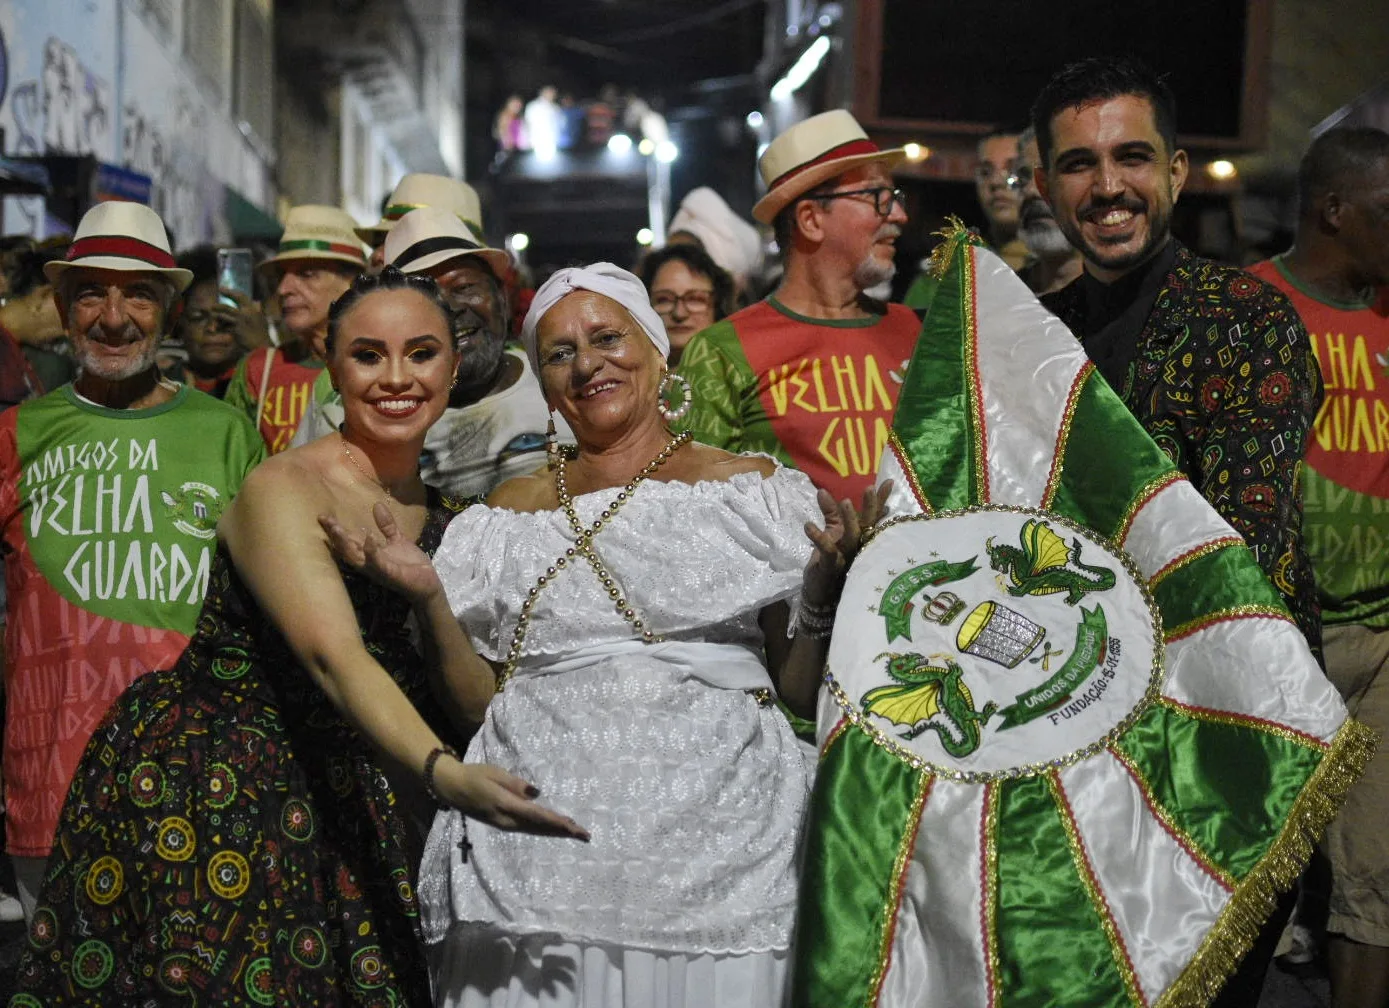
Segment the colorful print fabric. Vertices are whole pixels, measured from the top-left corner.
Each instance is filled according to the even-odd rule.
[[[1259,564],[1284,597],[1297,624],[1316,650],[1320,642],[1320,621],[1311,566],[1302,539],[1301,468],[1311,424],[1321,402],[1322,385],[1306,329],[1285,297],[1271,286],[1239,270],[1200,258],[1181,245],[1138,341],[1138,349],[1121,388],[1114,389],[1144,428],[1222,517],[1244,537]],[[1079,280],[1041,301],[1073,331],[1083,329],[1085,301]]]
[[[93,736],[68,796],[48,874],[18,973],[13,1008],[61,1004],[91,1006],[180,1002],[249,1005],[427,1005],[430,995],[417,920],[410,842],[401,806],[366,743],[343,721],[254,603],[223,550],[218,552],[197,634],[176,666],[142,677],[116,704]],[[423,664],[406,631],[409,603],[356,575],[343,572],[367,647],[421,711],[437,721],[427,695]],[[419,544],[434,550],[454,508],[434,502]]]

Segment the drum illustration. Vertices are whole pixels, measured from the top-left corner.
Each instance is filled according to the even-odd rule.
[[[985,601],[974,608],[965,618],[958,632],[956,642],[960,651],[983,658],[1011,669],[1015,667],[1041,643],[1046,633],[1045,628],[1013,610],[992,601]]]

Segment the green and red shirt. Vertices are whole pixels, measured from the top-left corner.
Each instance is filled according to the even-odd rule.
[[[1294,305],[1308,331],[1322,374],[1326,395],[1307,446],[1304,479],[1304,533],[1321,598],[1323,623],[1389,627],[1389,289],[1381,290],[1374,303],[1333,301],[1306,288],[1288,271],[1280,256],[1248,267],[1249,272],[1282,290]]]
[[[271,455],[291,447],[291,441],[306,413],[317,380],[324,372],[322,363],[311,357],[298,361],[290,361],[276,348],[258,347],[238,363],[225,397],[227,403],[243,411],[257,426]],[[267,355],[271,353],[268,380],[266,375]],[[262,386],[265,390],[264,399],[260,398]]]
[[[80,398],[70,384],[0,414],[0,532],[8,596],[5,648],[6,715],[3,758],[9,854],[47,857],[68,784],[94,727],[130,682],[147,671],[173,665],[192,635],[208,582],[216,541],[216,521],[250,469],[264,457],[264,448],[251,425],[235,409],[184,385],[169,401],[144,410],[109,409]]]
[[[691,382],[694,398],[688,424],[696,440],[734,452],[764,452],[806,473],[815,484],[839,498],[859,502],[863,491],[873,484],[907,366],[922,324],[914,311],[900,304],[887,304],[885,313],[855,319],[825,320],[799,315],[770,296],[698,333],[683,352],[679,372]]]

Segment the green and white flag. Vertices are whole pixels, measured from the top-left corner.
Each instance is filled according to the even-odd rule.
[[[831,645],[818,725],[822,755],[809,824],[793,979],[795,1006],[1168,1006],[1205,1004],[1242,955],[1373,749],[1372,733],[1353,722],[1243,541],[1184,479],[1101,378],[1067,329],[1045,310],[1005,264],[960,230],[949,235],[935,262],[941,279],[906,378],[879,476],[897,481],[888,519],[865,545],[848,576]]]

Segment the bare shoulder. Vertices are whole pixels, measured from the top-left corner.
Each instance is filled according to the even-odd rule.
[[[250,471],[223,516],[220,526],[223,532],[244,523],[256,524],[272,516],[275,525],[283,526],[297,515],[306,515],[312,520],[320,511],[331,510],[333,499],[325,485],[319,452],[309,450],[313,445],[272,456]]]
[[[765,478],[770,477],[777,470],[777,462],[764,456],[734,454],[719,448],[699,443],[692,443],[683,467],[676,475],[690,483],[704,480],[725,481],[739,474],[754,472]]]
[[[553,509],[556,505],[554,482],[547,466],[542,466],[532,473],[512,478],[503,482],[488,495],[486,502],[488,506],[519,512],[530,512]]]

